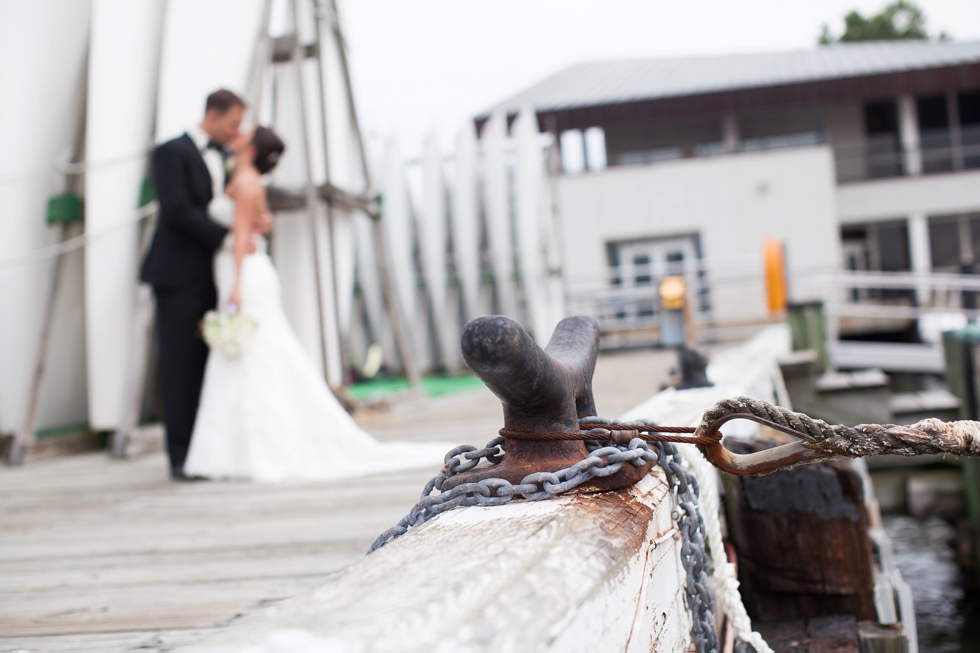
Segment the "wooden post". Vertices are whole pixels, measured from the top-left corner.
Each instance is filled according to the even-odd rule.
[[[980,356],[980,331],[974,328],[944,333],[943,340],[946,368],[946,380],[949,390],[961,400],[958,419],[977,420],[980,415],[980,395],[978,391]],[[962,458],[961,464],[969,527],[968,554],[961,557],[960,563],[972,570],[976,578],[980,578],[980,462],[975,458]]]
[[[261,102],[265,69],[270,60],[271,54],[269,31],[269,25],[271,16],[272,0],[264,0],[262,18],[260,22],[260,30],[257,36],[255,51],[248,80],[248,100],[257,122],[259,106]]]
[[[863,504],[861,479],[849,461],[830,461],[783,471],[760,477],[731,477],[726,494],[730,533],[738,554],[740,580],[747,609],[753,618],[766,622],[796,619],[809,615],[852,614],[863,620],[874,619],[872,552],[868,531],[868,517]],[[761,443],[737,442],[737,453],[747,453],[765,448]]]
[[[36,354],[29,387],[27,404],[22,422],[8,451],[7,465],[23,465],[35,441],[36,427],[41,391],[46,367],[55,310],[60,293],[62,270],[66,254],[62,252],[55,257],[53,266],[52,277],[41,325]],[[62,225],[60,239],[62,243],[67,240],[71,226]]]
[[[310,136],[310,123],[307,104],[307,91],[302,68],[305,57],[305,49],[300,41],[298,32],[299,12],[298,0],[292,0],[291,4],[294,18],[295,39],[292,59],[297,79],[299,94],[300,114],[306,177],[305,194],[310,223],[310,230],[313,247],[318,319],[320,328],[322,361],[325,377],[330,381],[330,351],[333,347],[329,341],[328,326],[324,318],[324,290],[322,281],[323,267],[323,254],[317,229],[319,197],[313,177]],[[336,329],[338,325],[334,324],[331,328]],[[332,243],[328,243],[328,247],[332,249]],[[331,273],[331,285],[334,277]]]
[[[372,216],[372,225],[374,245],[379,268],[379,274],[396,342],[405,372],[411,388],[415,391],[421,391],[421,376],[410,347],[398,303],[391,280],[390,270],[384,248],[384,238],[380,216]]]
[[[111,452],[114,457],[122,458],[127,455],[127,446],[139,421],[142,401],[144,396],[150,344],[155,315],[155,302],[151,287],[145,283],[139,283],[136,295],[136,308],[132,340],[130,344],[129,367],[125,390],[126,396],[123,403],[123,414],[118,428],[113,434],[111,444]],[[148,216],[139,248],[139,261],[143,259],[152,241],[156,226],[157,210]]]
[[[692,349],[697,346],[697,339],[696,330],[693,312],[693,305],[692,296],[694,289],[694,284],[689,284],[685,283],[684,303],[682,308],[682,312],[684,329],[684,346]]]
[[[829,359],[827,351],[827,341],[825,326],[826,322],[824,314],[823,302],[819,301],[788,303],[787,308],[787,320],[791,330],[793,350],[813,350],[816,355],[816,363],[821,372],[829,367]]]
[[[8,465],[22,465],[35,441],[37,418],[55,311],[60,291],[62,271],[66,254],[63,250],[55,257],[53,274],[41,326],[37,350],[28,393],[28,399],[22,423],[8,450],[6,461]],[[75,192],[84,169],[84,162],[77,161],[84,149],[85,127],[85,99],[83,94],[79,99],[79,104],[75,114],[74,141],[67,169],[63,169],[64,176],[64,189],[69,193]],[[64,243],[74,230],[74,224],[83,224],[83,212],[80,201],[75,208],[79,213],[73,216],[61,215],[60,243]],[[52,219],[52,204],[48,203],[48,221]]]
[[[317,0],[310,0],[314,17],[314,41],[316,48],[316,62],[318,73],[318,97],[320,112],[322,145],[324,165],[324,184],[330,187],[330,176],[329,143],[326,96],[323,61],[323,47],[321,31],[322,13],[318,9]],[[340,312],[339,295],[340,289],[337,284],[338,277],[337,272],[332,206],[329,201],[326,206],[326,219],[331,252],[330,256],[333,310],[337,321],[337,336],[338,348],[341,354],[339,361],[342,379],[346,377],[347,364],[343,353],[345,349],[343,330],[340,325]],[[338,44],[338,49],[342,49],[342,44]]]
[[[380,221],[382,215],[372,215],[372,220],[375,249],[379,267],[379,274],[388,309],[389,316],[402,363],[412,389],[417,392],[422,390],[421,377],[405,329],[397,299],[394,292]],[[340,29],[336,0],[328,0],[332,14],[331,24],[339,44],[338,51],[344,78],[349,113],[360,156],[366,187],[371,188],[371,174],[361,133],[352,91],[352,87],[343,36]]]

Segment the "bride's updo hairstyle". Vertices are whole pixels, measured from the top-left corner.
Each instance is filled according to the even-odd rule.
[[[260,174],[266,174],[272,171],[279,161],[285,149],[285,144],[271,129],[260,126],[256,126],[251,143],[255,148],[255,155],[253,163]]]

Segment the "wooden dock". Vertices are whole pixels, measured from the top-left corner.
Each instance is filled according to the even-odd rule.
[[[39,462],[21,469],[0,468],[0,652],[35,651],[164,652],[194,641],[268,605],[298,594],[361,556],[375,536],[398,520],[418,498],[421,487],[438,467],[344,482],[267,485],[225,482],[171,483],[161,453],[119,462],[97,453]],[[444,440],[482,445],[501,427],[500,403],[485,389],[434,398],[407,401],[359,418],[366,429],[382,440]],[[674,352],[642,351],[600,356],[593,387],[600,414],[615,417],[657,392],[674,362]]]

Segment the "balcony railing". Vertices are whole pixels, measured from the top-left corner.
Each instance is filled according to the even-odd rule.
[[[886,331],[905,328],[927,314],[958,313],[970,319],[980,318],[980,275],[947,273],[875,272],[814,268],[797,271],[789,281],[795,299],[820,299],[824,302],[829,331],[833,339],[842,332]],[[697,326],[723,327],[762,321],[770,317],[765,302],[766,287],[761,262],[750,257],[733,257],[729,259],[699,260],[684,273],[692,292],[688,295],[696,302],[693,318]],[[567,313],[591,315],[598,321],[604,334],[657,329],[662,326],[663,313],[657,289],[661,278],[651,274],[650,283],[628,285],[615,282],[623,277],[620,268],[610,268],[605,272],[565,278]]]
[[[753,256],[686,261],[683,272],[659,275],[651,266],[633,266],[628,269],[610,266],[605,271],[565,276],[566,309],[569,314],[590,315],[596,319],[603,333],[650,329],[660,326],[663,315],[659,287],[665,276],[684,276],[688,289],[687,295],[692,304],[694,318],[697,323],[709,323],[714,321],[716,309],[715,297],[752,296],[756,301],[741,302],[742,306],[734,310],[729,306],[722,306],[723,315],[733,319],[754,318],[765,315],[764,302],[764,281],[759,261]]]
[[[870,179],[896,177],[908,175],[914,165],[923,175],[980,168],[980,125],[962,128],[958,139],[954,138],[954,132],[946,129],[921,131],[919,148],[911,149],[902,147],[897,136],[892,134],[869,137],[864,145],[857,146],[834,146],[838,182],[843,183]]]

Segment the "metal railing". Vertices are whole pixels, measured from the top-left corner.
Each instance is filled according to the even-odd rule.
[[[815,281],[825,301],[827,315],[831,317],[895,320],[915,320],[928,312],[963,312],[970,320],[980,316],[977,306],[980,298],[980,275],[948,273],[838,271],[822,273]]]
[[[603,332],[639,330],[659,327],[662,319],[661,299],[659,293],[659,285],[666,276],[683,276],[686,281],[695,321],[699,323],[713,322],[718,302],[730,306],[732,297],[738,295],[746,310],[735,311],[743,317],[765,316],[764,301],[764,282],[759,257],[741,256],[707,260],[701,259],[685,262],[684,271],[669,274],[657,273],[649,266],[609,267],[603,270],[565,276],[565,300],[568,314],[588,315],[597,320]],[[756,300],[744,302],[746,296]]]
[[[948,273],[872,272],[816,268],[808,270],[796,270],[789,280],[792,297],[797,300],[819,299],[824,302],[831,337],[836,337],[842,327],[860,330],[862,325],[887,329],[889,325],[898,328],[929,313],[961,312],[969,319],[980,319],[980,275]],[[768,319],[762,262],[753,256],[728,259],[700,260],[684,271],[694,305],[695,324],[721,325]],[[604,271],[565,278],[567,314],[591,315],[605,333],[659,328],[663,313],[658,289],[662,276],[642,274],[651,281],[640,285],[624,285],[624,269],[611,267]]]
[[[838,183],[872,179],[905,176],[916,170],[923,175],[980,168],[980,126],[967,126],[956,132],[948,129],[928,130],[922,131],[919,136],[919,146],[915,148],[902,147],[897,135],[891,134],[868,137],[866,143],[858,146],[834,145]]]

